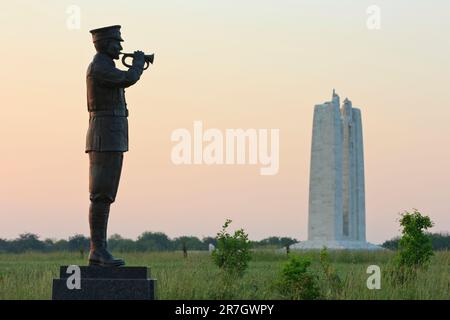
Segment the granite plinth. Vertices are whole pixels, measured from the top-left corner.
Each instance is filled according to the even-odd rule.
[[[154,300],[156,297],[156,280],[147,278],[149,274],[147,267],[110,267],[88,266],[80,266],[80,289],[75,288],[71,289],[69,284],[74,280],[69,279],[74,273],[67,273],[67,266],[60,266],[60,279],[53,279],[52,296],[52,300]]]

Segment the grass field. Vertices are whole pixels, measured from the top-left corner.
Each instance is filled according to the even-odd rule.
[[[182,252],[129,253],[116,255],[125,258],[128,266],[148,266],[151,270],[151,276],[158,280],[157,293],[159,299],[284,299],[274,288],[282,266],[287,260],[286,255],[272,251],[255,251],[247,272],[241,280],[233,282],[232,286],[225,289],[218,269],[212,262],[211,258],[207,252],[189,252],[188,258],[183,258]],[[324,298],[349,299],[449,299],[450,252],[435,252],[431,265],[427,271],[420,271],[415,279],[402,285],[391,283],[387,271],[395,253],[387,251],[379,252],[356,252],[343,251],[330,253],[331,264],[343,281],[343,290],[334,296],[324,294]],[[0,299],[50,299],[52,279],[59,277],[59,266],[71,264],[86,265],[86,259],[82,259],[78,253],[67,252],[51,253],[36,253],[30,252],[21,254],[0,254]],[[374,264],[380,266],[382,273],[380,290],[369,290],[366,285],[367,277],[366,270],[368,266]],[[318,275],[323,292],[327,290],[326,281],[318,262],[318,253],[297,253],[290,254],[307,254],[313,258],[312,270]]]

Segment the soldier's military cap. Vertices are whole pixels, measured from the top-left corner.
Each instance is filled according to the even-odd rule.
[[[121,36],[120,30],[121,26],[119,25],[113,25],[115,26],[111,26],[99,28],[91,30],[90,31],[91,35],[92,33],[93,42],[104,39],[115,39],[120,41],[124,41]]]

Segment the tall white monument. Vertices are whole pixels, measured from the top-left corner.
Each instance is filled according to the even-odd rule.
[[[308,240],[293,245],[292,249],[320,249],[325,246],[331,249],[380,249],[380,247],[366,242],[365,217],[364,162],[361,113],[359,109],[352,107],[352,102],[345,98],[341,108],[339,96],[333,91],[332,101],[316,105],[314,111],[310,174],[308,236]]]

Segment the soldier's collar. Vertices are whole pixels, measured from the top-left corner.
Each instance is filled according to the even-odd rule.
[[[113,66],[115,66],[115,63],[113,59],[107,55],[103,53],[97,53],[95,57],[95,59],[101,60],[101,61],[109,64]]]

